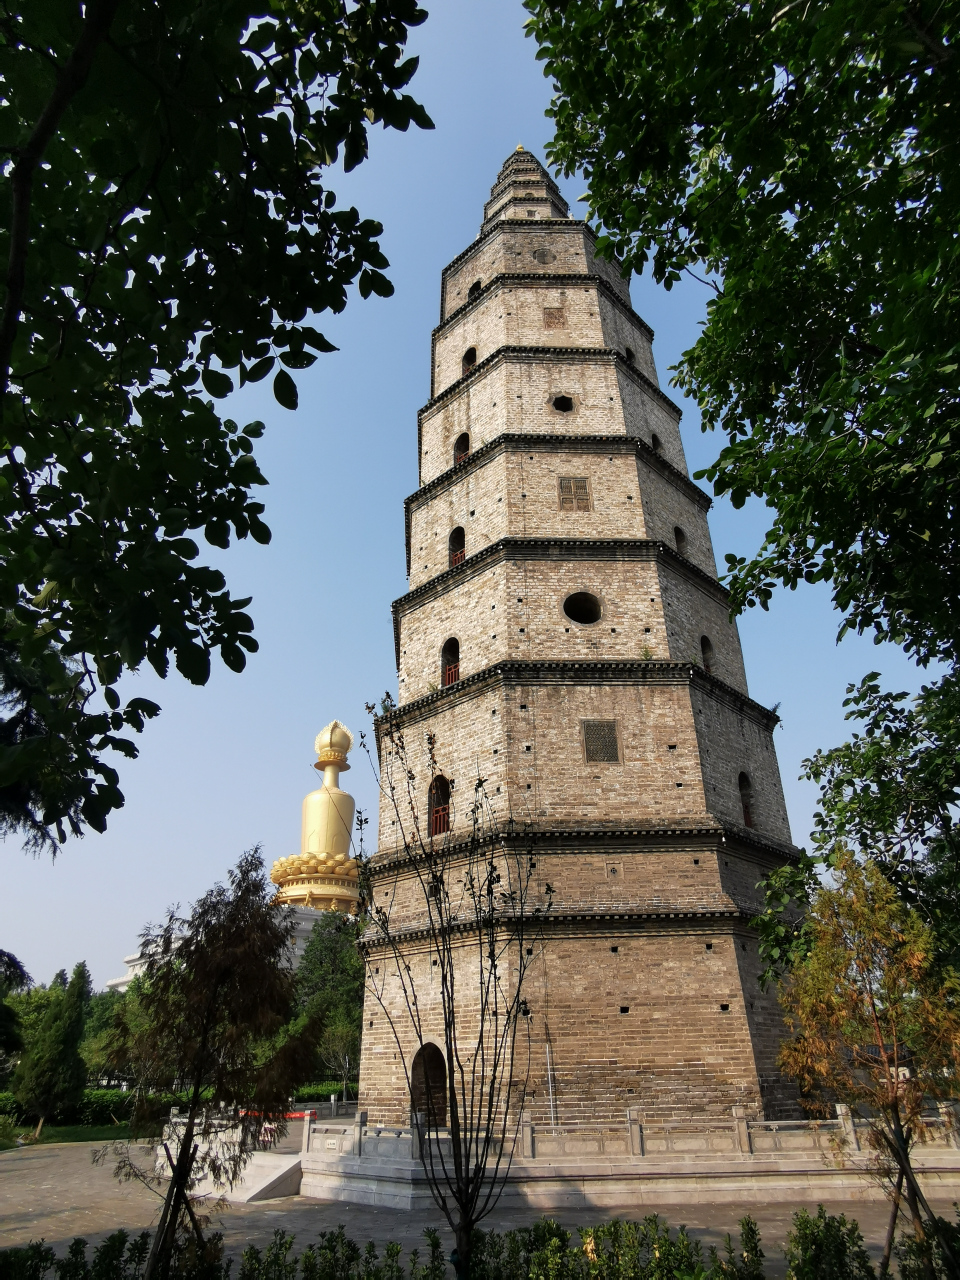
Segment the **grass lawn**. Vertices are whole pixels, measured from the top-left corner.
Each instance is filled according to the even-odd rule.
[[[124,1140],[130,1137],[130,1124],[112,1124],[96,1126],[78,1125],[67,1126],[45,1125],[41,1133],[38,1145],[49,1143]],[[22,1126],[17,1129],[18,1133],[32,1135],[33,1126]]]

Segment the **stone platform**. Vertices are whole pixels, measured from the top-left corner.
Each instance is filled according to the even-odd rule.
[[[883,1187],[872,1173],[872,1155],[866,1147],[864,1126],[850,1117],[848,1109],[840,1108],[835,1121],[754,1121],[735,1113],[729,1121],[643,1123],[629,1111],[622,1127],[537,1127],[524,1122],[501,1202],[504,1206],[570,1210],[604,1208],[631,1202],[640,1210],[646,1206],[763,1202],[794,1203],[823,1200],[859,1202],[885,1198]],[[367,1125],[364,1112],[345,1124],[305,1118],[301,1156],[301,1194],[321,1199],[404,1210],[424,1209],[434,1204],[418,1153],[416,1129]],[[927,1196],[939,1199],[960,1198],[960,1141],[952,1112],[946,1111],[929,1120],[927,1141],[915,1149],[915,1165]],[[438,1144],[447,1149],[450,1140],[441,1132]]]

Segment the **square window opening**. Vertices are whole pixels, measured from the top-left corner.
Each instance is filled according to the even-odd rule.
[[[582,725],[585,759],[587,763],[598,762],[619,763],[620,760],[616,720],[583,720]]]

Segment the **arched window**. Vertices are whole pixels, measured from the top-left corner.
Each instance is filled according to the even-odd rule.
[[[454,446],[454,466],[458,465],[466,459],[470,452],[470,437],[468,433],[464,432],[458,436]]]
[[[713,670],[715,657],[713,646],[708,636],[702,635],[700,641],[703,666],[706,673],[711,674]]]
[[[450,785],[448,780],[441,775],[437,775],[431,784],[428,795],[428,811],[429,833],[431,837],[444,834],[450,830]]]
[[[674,533],[676,548],[680,555],[686,556],[688,543],[686,534],[681,527],[677,526],[674,529]]]
[[[441,653],[441,683],[444,687],[454,684],[459,680],[460,650],[459,641],[455,638],[449,638],[443,646]]]
[[[657,434],[653,433],[651,437],[651,446],[658,455],[663,453],[663,447],[661,439]]]
[[[625,347],[625,357],[629,365],[634,366],[636,362],[636,357],[634,351],[629,347]]]
[[[746,828],[754,828],[753,811],[753,786],[747,773],[741,772],[738,779],[738,784],[743,817],[743,823]]]
[[[457,527],[449,534],[449,567],[453,568],[460,564],[462,564],[465,558],[465,530],[461,527]]]
[[[482,289],[482,282],[479,280],[475,280],[470,286],[468,290],[468,301],[471,301],[478,297]]]
[[[462,376],[467,375],[476,366],[477,360],[477,352],[475,347],[471,347],[467,349],[462,358]]]
[[[419,1115],[428,1130],[446,1127],[447,1120],[447,1075],[443,1052],[435,1045],[428,1043],[419,1049],[412,1063],[410,1076],[411,1088],[411,1110],[414,1117]]]

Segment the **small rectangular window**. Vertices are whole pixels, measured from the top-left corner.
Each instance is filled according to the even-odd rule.
[[[559,505],[561,511],[589,511],[591,507],[588,478],[582,477],[559,477]]]
[[[582,722],[584,747],[586,763],[604,762],[619,763],[619,755],[616,720],[586,720]]]
[[[563,307],[546,307],[543,309],[544,325],[544,329],[562,329],[566,327],[565,310]]]

